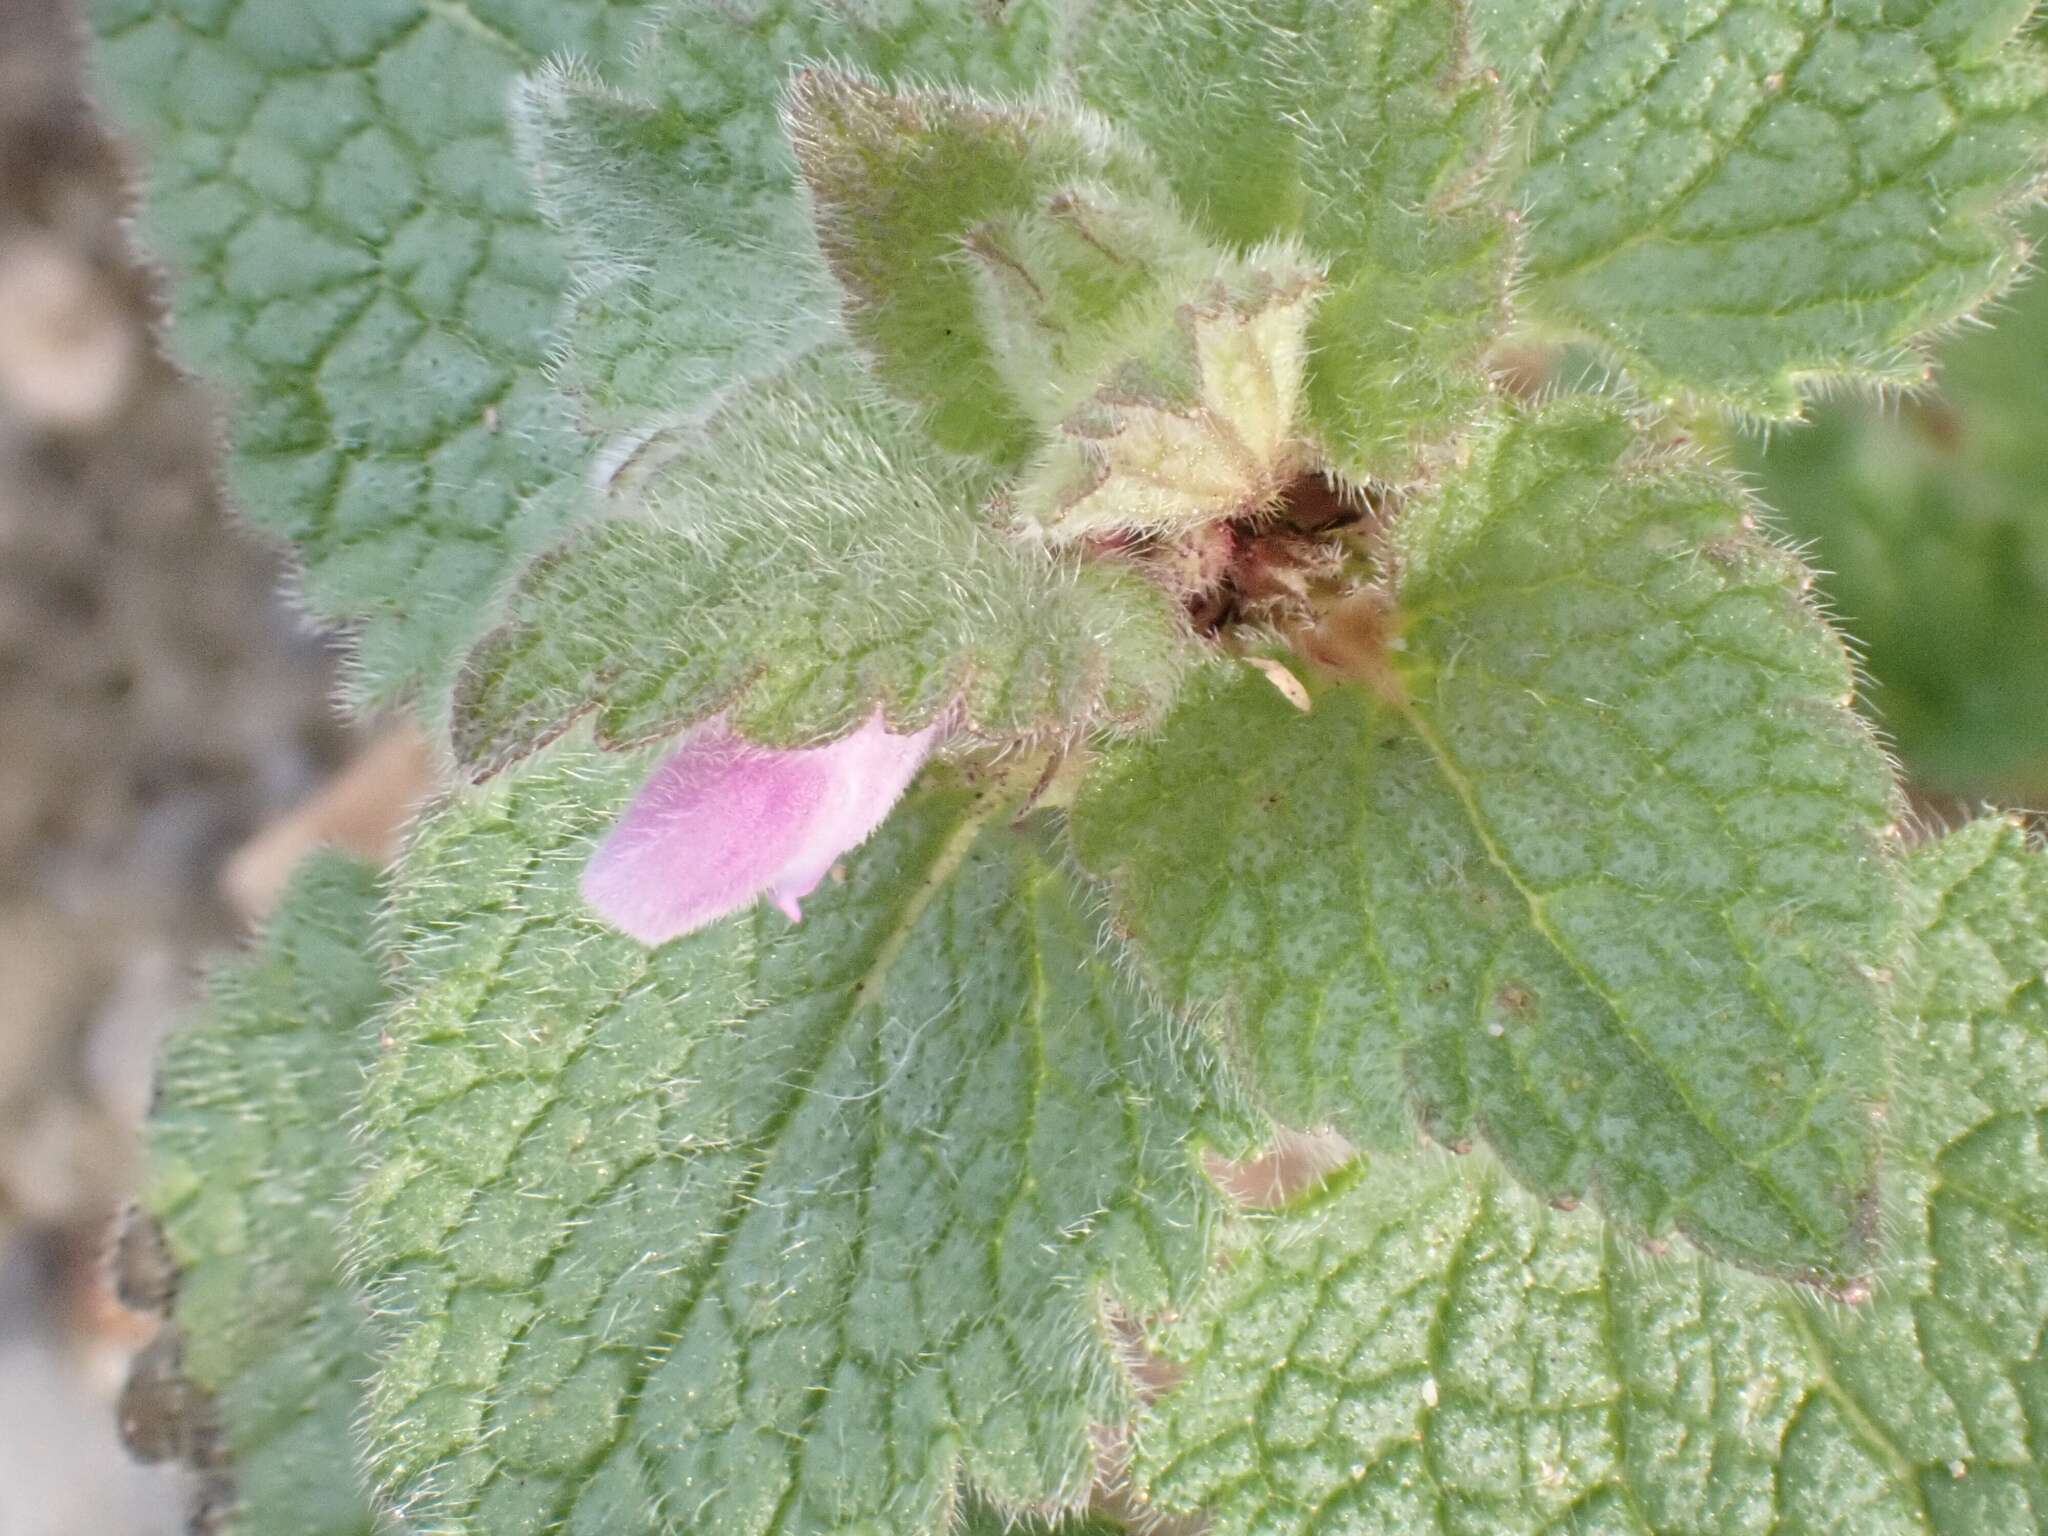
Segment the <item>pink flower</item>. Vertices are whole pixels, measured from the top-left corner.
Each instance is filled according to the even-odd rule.
[[[938,723],[909,736],[887,732],[878,712],[851,735],[815,749],[777,750],[750,743],[716,718],[692,730],[654,772],[587,863],[581,880],[584,897],[605,921],[647,945],[659,944],[715,922],[767,894],[793,922],[800,918],[798,902],[812,891],[841,856],[873,834],[936,745]]]

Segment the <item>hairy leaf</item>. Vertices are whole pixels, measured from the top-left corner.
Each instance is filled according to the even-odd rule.
[[[1009,1506],[1070,1506],[1086,1496],[1094,1465],[1089,1425],[1121,1418],[1128,1404],[1109,1350],[1108,1300],[1141,1312],[1183,1297],[1203,1269],[1213,1192],[1194,1161],[1200,1139],[1239,1135],[1212,1107],[1212,1076],[1191,1039],[1141,1005],[1099,943],[1099,918],[1031,830],[1011,824],[1022,784],[968,789],[940,780],[915,793],[794,928],[763,914],[651,951],[601,927],[574,894],[582,861],[647,764],[566,744],[429,822],[399,876],[398,917],[412,961],[367,1102],[372,1175],[358,1212],[379,1298],[400,1335],[373,1387],[371,1422],[378,1467],[406,1510],[433,1529],[769,1533],[944,1531],[960,1479]]]
[[[1872,684],[1868,703],[1916,781],[1955,792],[1994,794],[2008,803],[2038,803],[2048,791],[2048,440],[2048,285],[2035,280],[2016,294],[1994,330],[1960,336],[1941,348],[1940,393],[1881,406],[1858,400],[1815,406],[1813,424],[1775,433],[1766,452],[1745,444],[1744,465],[1758,473],[1760,494],[1790,536],[1810,543],[1830,609],[1857,644]]]
[[[1360,639],[1359,682],[1320,687],[1306,716],[1244,667],[1212,668],[1157,737],[1111,754],[1085,787],[1074,825],[1083,861],[1116,885],[1116,908],[1153,977],[1175,1003],[1211,1012],[1280,1120],[1337,1125],[1382,1147],[1406,1140],[1411,1111],[1440,1142],[1485,1136],[1519,1178],[1550,1198],[1596,1191],[1611,1214],[1638,1231],[1680,1229],[1741,1262],[1825,1282],[1856,1276],[1868,1259],[1883,1067],[1877,971],[1895,955],[1893,875],[1882,843],[1893,805],[1888,764],[1846,708],[1851,673],[1838,641],[1800,604],[1797,564],[1744,532],[1740,495],[1682,455],[1648,452],[1612,408],[1581,400],[1507,423],[1435,500],[1412,508],[1395,534],[1396,607]]]
[[[848,327],[873,351],[877,376],[926,410],[930,430],[947,447],[1018,463],[1036,446],[1039,397],[1060,398],[1061,384],[1037,357],[1000,347],[984,323],[988,289],[1001,296],[1023,285],[1042,325],[1072,331],[1108,328],[1121,308],[1142,300],[1161,285],[1150,269],[1200,246],[1180,230],[1150,159],[1098,118],[1059,106],[1005,107],[954,93],[895,94],[834,70],[813,69],[798,77],[789,102],[790,131],[817,216],[819,241],[845,293]],[[1146,223],[1146,238],[1118,240],[1128,250],[1106,251],[1090,231],[1082,202],[1108,202],[1101,224]],[[1069,236],[1055,251],[1042,248],[1061,233]]]
[[[941,80],[987,94],[1023,94],[1042,86],[1053,69],[1066,0],[1004,0],[997,6],[982,0],[681,0],[651,16],[633,62],[632,86],[686,107],[718,91],[744,66],[725,56],[749,48],[770,51],[785,80],[794,63],[832,61],[905,86]]]
[[[511,620],[487,638],[470,660],[456,690],[454,736],[460,757],[485,772],[550,739],[579,715],[595,709],[602,738],[626,745],[664,736],[721,709],[754,739],[795,745],[842,734],[883,706],[893,729],[908,732],[953,709],[960,727],[995,739],[1027,736],[1096,721],[1156,720],[1177,678],[1185,622],[1143,578],[1105,565],[1082,567],[988,532],[977,512],[988,486],[979,471],[934,451],[897,409],[871,402],[844,357],[832,353],[736,398],[709,427],[649,443],[614,475],[615,495],[643,503],[640,512],[599,522],[535,564],[516,593]]]
[[[953,93],[894,94],[842,73],[819,69],[802,74],[792,94],[791,129],[817,214],[821,243],[846,294],[849,326],[874,350],[878,375],[927,409],[923,418],[940,441],[1014,468],[1037,450],[1031,472],[1011,495],[1019,526],[1056,541],[1187,527],[1263,508],[1309,465],[1298,423],[1308,324],[1321,273],[1279,247],[1241,258],[1206,243],[1184,224],[1148,155],[1101,119],[1060,102],[1012,108]]]
[[[558,532],[575,499],[564,478],[581,454],[542,368],[565,276],[558,240],[542,221],[510,147],[505,95],[514,76],[564,48],[599,61],[619,55],[643,0],[349,0],[91,0],[103,94],[148,157],[142,238],[176,277],[170,345],[178,359],[224,391],[233,416],[228,488],[250,519],[298,546],[308,606],[323,617],[356,623],[355,691],[379,701],[445,675],[482,606],[523,557]]]
[[[1105,1516],[1077,1515],[1051,1522],[1029,1517],[1023,1518],[984,1503],[976,1502],[969,1505],[956,1531],[956,1536],[1129,1536],[1130,1527],[1118,1520]]]
[[[1252,6],[1233,0],[1097,0],[1071,49],[1073,72],[1084,98],[1141,137],[1155,153],[1187,212],[1215,238],[1247,247],[1288,236],[1328,269],[1330,284],[1312,319],[1306,404],[1309,423],[1334,468],[1349,478],[1407,479],[1419,471],[1425,451],[1467,424],[1487,389],[1479,360],[1502,325],[1511,243],[1502,213],[1477,201],[1475,188],[1498,131],[1498,94],[1464,59],[1463,13],[1456,0],[1404,0],[1366,6],[1347,0],[1295,0]]]
[[[346,1126],[374,1040],[372,1017],[386,999],[385,957],[373,931],[378,882],[366,866],[321,854],[297,873],[259,953],[215,973],[204,1008],[170,1037],[159,1074],[144,1206],[160,1222],[177,1277],[172,1317],[184,1376],[211,1396],[232,1496],[221,1530],[258,1536],[289,1530],[312,1536],[365,1536],[378,1529],[352,1450],[371,1345],[367,1311],[340,1274],[343,1220],[356,1165]]]
[[[830,338],[838,300],[813,238],[779,111],[797,65],[824,59],[1004,91],[1025,90],[1050,63],[1050,17],[1043,5],[1019,1],[997,9],[962,0],[929,0],[887,8],[812,0],[692,1],[672,7],[652,26],[617,85],[606,85],[581,65],[555,65],[532,80],[523,93],[524,146],[550,217],[569,239],[576,290],[564,341],[562,376],[599,429],[630,430],[692,413],[734,380],[761,374]]]
[[[574,285],[563,331],[557,377],[593,431],[631,433],[687,417],[736,381],[766,373],[832,338],[834,298],[798,199],[775,106],[786,61],[767,46],[720,35],[726,25],[711,11],[670,50],[676,76],[694,64],[695,78],[672,82],[688,99],[641,100],[610,87],[575,62],[553,65],[525,83],[517,102],[524,152],[548,216],[568,242]]]
[[[1972,310],[2014,278],[2026,257],[2008,210],[2030,191],[2048,147],[2048,58],[2017,32],[2032,7],[2024,0],[1912,0],[1823,5],[1801,0],[1540,0],[1478,0],[1480,32],[1526,100],[1531,126],[1508,176],[1530,219],[1520,300],[1530,321],[1597,341],[1654,393],[1687,392],[1771,417],[1798,415],[1800,382],[1817,374],[1913,383],[1925,372],[1918,339]]]
[[[1150,533],[1185,534],[1220,521],[1264,512],[1280,501],[1287,487],[1314,466],[1314,451],[1300,434],[1301,400],[1311,315],[1322,284],[1319,275],[1283,251],[1268,251],[1255,263],[1223,262],[1158,328],[1145,347],[1111,366],[1101,387],[1079,401],[1015,495],[1019,523],[1035,535],[1061,542]]]
[[[1896,1245],[1872,1298],[1847,1307],[1692,1258],[1648,1259],[1588,1215],[1546,1211],[1484,1160],[1378,1160],[1330,1207],[1325,1224],[1274,1222],[1253,1230],[1204,1302],[1161,1341],[1187,1379],[1139,1425],[1139,1479],[1164,1506],[1207,1508],[1218,1536],[1345,1531],[1361,1536],[1495,1536],[1564,1530],[1650,1536],[1759,1532],[1963,1536],[2048,1531],[2048,1406],[2043,1341],[2048,1325],[2048,990],[2048,868],[2011,828],[1989,822],[1913,856],[1917,1017],[1905,1040],[1893,1124],[1890,1230]]]

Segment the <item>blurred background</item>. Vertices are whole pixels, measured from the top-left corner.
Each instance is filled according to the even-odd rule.
[[[147,1105],[154,1044],[191,996],[202,965],[245,932],[296,847],[328,824],[362,822],[362,780],[330,787],[362,745],[331,714],[332,651],[295,617],[277,553],[233,525],[210,486],[215,420],[209,399],[152,353],[153,283],[128,260],[123,222],[127,172],[80,102],[78,23],[67,0],[0,0],[0,1536],[138,1536],[180,1529],[187,1500],[181,1473],[139,1465],[120,1445],[115,1408],[132,1357],[153,1335],[153,1319],[120,1303],[104,1262],[136,1168],[136,1131]],[[137,1391],[127,1404],[137,1440],[151,1437],[152,1393]],[[409,767],[388,745],[368,771],[389,780]]]
[[[418,744],[402,731],[340,726],[329,709],[335,652],[296,618],[279,555],[234,524],[212,489],[213,403],[153,354],[154,283],[128,260],[123,225],[127,171],[80,101],[77,24],[67,0],[0,0],[0,1536],[151,1536],[181,1527],[190,1474],[127,1453],[116,1421],[143,1450],[176,1453],[177,1378],[149,1348],[156,1326],[146,1310],[147,1252],[123,1252],[131,1286],[119,1292],[106,1263],[133,1178],[155,1044],[194,993],[197,973],[257,921],[296,852],[326,837],[378,852],[425,772]],[[1898,751],[1923,812],[1953,820],[1982,805],[2048,805],[2048,283],[2038,283],[1943,348],[1939,392],[1911,401],[1829,403],[1812,427],[1721,444],[1775,507],[1779,526],[1824,572],[1823,595],[1863,649],[1870,707]]]

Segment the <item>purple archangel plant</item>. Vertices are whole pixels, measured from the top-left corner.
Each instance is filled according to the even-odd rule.
[[[2048,864],[2010,820],[1916,827],[1803,568],[1710,450],[1728,422],[1791,422],[1816,388],[1921,389],[1927,342],[2014,282],[2048,144],[2048,67],[2021,0],[174,0],[170,0],[91,0],[103,96],[144,157],[141,237],[170,274],[170,347],[227,401],[230,487],[249,516],[297,544],[306,606],[351,630],[355,704],[414,709],[440,736],[447,782],[389,871],[323,856],[166,1054],[145,1200],[180,1272],[172,1317],[209,1477],[208,1530],[441,1536],[870,1536],[1203,1529],[1218,1536],[2008,1536],[2048,1532]],[[1233,1168],[1297,1131],[1328,1153],[1255,1199]]]

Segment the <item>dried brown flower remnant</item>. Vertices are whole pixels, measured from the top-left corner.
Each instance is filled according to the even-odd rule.
[[[1312,625],[1320,611],[1341,597],[1363,547],[1359,536],[1378,522],[1380,508],[1369,496],[1346,491],[1320,471],[1296,476],[1275,502],[1254,512],[1205,525],[1179,536],[1115,534],[1092,542],[1095,553],[1137,560],[1182,600],[1195,631],[1214,638],[1235,625],[1252,624],[1289,632]]]

